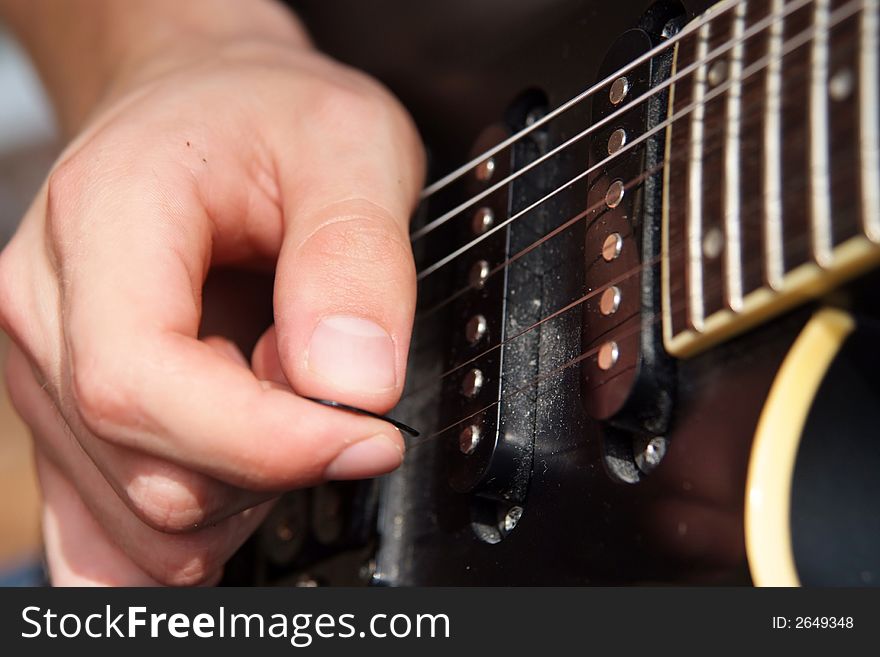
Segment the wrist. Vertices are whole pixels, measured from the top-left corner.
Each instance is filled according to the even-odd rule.
[[[122,94],[138,84],[191,62],[197,61],[237,43],[262,43],[294,49],[310,48],[308,35],[292,12],[274,0],[125,0],[81,0],[75,4],[53,0],[0,0],[0,8],[35,60],[51,97],[63,132],[70,136],[79,130],[96,107],[107,99]]]

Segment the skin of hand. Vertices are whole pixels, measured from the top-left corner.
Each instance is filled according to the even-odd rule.
[[[43,524],[48,565],[55,585],[191,585],[217,582],[225,562],[261,521],[278,492],[330,480],[375,476],[395,469],[403,459],[403,438],[389,423],[316,405],[301,396],[326,398],[384,413],[401,395],[415,302],[415,276],[407,223],[422,184],[424,156],[415,126],[397,101],[376,82],[314,51],[296,25],[287,34],[270,20],[274,33],[265,40],[227,27],[184,48],[140,46],[87,103],[79,96],[61,122],[73,135],[0,259],[0,325],[15,341],[6,366],[6,381],[14,404],[32,430],[44,504]],[[274,322],[247,358],[230,339],[201,334],[205,277],[217,267],[274,272]],[[63,107],[64,84],[49,89]]]

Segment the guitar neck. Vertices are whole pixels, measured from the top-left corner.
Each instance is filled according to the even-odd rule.
[[[699,27],[684,34],[677,45],[667,141],[663,238],[664,345],[671,354],[684,358],[818,294],[875,264],[880,256],[880,155],[878,102],[880,3],[876,0],[754,0],[719,5]]]

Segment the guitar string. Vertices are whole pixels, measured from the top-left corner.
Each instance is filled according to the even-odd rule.
[[[540,246],[545,242],[563,232],[578,222],[591,214],[600,210],[606,205],[601,199],[565,222],[490,270],[482,280],[477,283],[470,283],[439,302],[425,309],[418,310],[416,314],[416,321],[422,321],[428,318],[467,292],[483,287],[490,278]],[[624,184],[624,193],[660,171],[668,165],[685,161],[690,157],[689,152],[675,155],[671,158],[651,168]],[[743,110],[741,122],[754,117],[752,113],[761,110],[760,105],[754,104]],[[722,125],[716,127],[715,132],[709,132],[706,136],[719,136],[727,127]],[[840,51],[835,56],[840,57]]]
[[[574,305],[578,305],[600,294],[609,288],[636,274],[649,267],[656,265],[657,260],[641,264],[616,277],[603,286],[591,291],[567,305],[503,341],[489,347],[484,351],[451,368],[439,375],[441,379],[494,351],[520,337],[547,321],[554,318]],[[561,226],[548,236],[545,236],[544,241],[555,234],[559,234],[578,220],[593,212],[594,206],[577,215]],[[763,203],[763,199],[751,199],[742,209],[742,214],[750,217],[752,210],[759,211]],[[851,41],[847,46],[838,50],[834,56],[834,60],[848,55],[855,48]],[[433,384],[429,383],[415,391],[408,391],[404,399]],[[753,116],[749,112],[757,107],[754,103],[748,112],[743,113],[743,119],[747,120]],[[676,251],[684,247],[680,245],[671,249],[666,257],[672,257]],[[715,133],[722,133],[726,127],[721,123],[716,128]],[[793,246],[790,238],[784,245],[779,245],[780,249]],[[706,139],[719,135],[707,132]],[[789,189],[795,181],[789,180]],[[665,166],[666,162],[659,164],[658,168]],[[523,253],[519,253],[511,261]],[[744,262],[744,266],[751,264]],[[499,268],[506,266],[502,264]],[[672,160],[680,159],[676,157]]]
[[[524,248],[504,262],[490,270],[486,278],[477,284],[470,283],[440,302],[417,312],[415,319],[419,320],[435,312],[462,295],[485,284],[487,280],[513,263],[547,240],[591,213],[602,207],[604,203],[600,201],[567,221],[563,224]],[[647,133],[642,137],[646,138],[673,124],[695,109],[696,103],[691,104],[654,128],[654,132]],[[763,70],[769,61],[769,57],[764,57],[745,70],[740,79],[742,81]],[[729,81],[707,94],[705,102],[709,102],[713,98],[727,90],[734,81]],[[640,182],[640,178],[656,173],[656,171],[643,172],[640,176],[629,181],[624,186],[625,190]],[[793,43],[789,41],[790,51],[800,47],[804,43]],[[551,194],[558,193],[560,189],[564,189],[572,184],[571,179]],[[520,212],[510,217],[504,225],[516,219],[524,213]],[[839,49],[835,56],[839,56],[844,48],[851,49],[851,45]],[[800,37],[811,30],[808,30],[793,38],[801,41]],[[538,206],[534,204],[526,210],[533,210]],[[590,173],[596,167],[592,167],[585,173]],[[660,166],[665,166],[668,162],[663,162]],[[582,178],[584,173],[576,177]]]
[[[632,268],[616,276],[603,285],[582,295],[578,298],[504,340],[486,348],[485,350],[445,371],[437,377],[437,382],[502,347],[571,309],[601,294],[607,289],[625,282],[630,278],[659,263],[661,258],[655,257]],[[493,273],[507,267],[521,257],[538,248],[554,237],[561,234],[589,215],[601,209],[604,205],[604,201],[599,201],[573,217],[493,269]],[[645,179],[660,171],[668,164],[688,160],[690,153],[682,153],[662,162],[628,183],[625,187],[638,185]],[[710,138],[724,133],[726,126],[720,125],[707,134]],[[684,251],[684,245],[677,245],[669,250],[667,258]],[[434,312],[449,302],[451,298],[431,307],[430,311]],[[453,296],[458,296],[478,286],[472,285],[458,292]],[[755,200],[749,200],[743,209],[748,210],[750,205],[759,205]],[[429,312],[416,316],[420,321],[430,316]],[[409,391],[401,400],[419,392],[421,388],[415,391]],[[743,119],[749,119],[753,115],[743,112]],[[755,104],[750,110],[760,108]],[[428,386],[433,386],[436,381],[432,381]]]
[[[598,296],[607,289],[621,283],[644,270],[661,262],[663,256],[657,256],[618,275],[602,286],[586,293],[510,337],[434,377],[429,381],[415,389],[407,390],[399,402],[406,401],[431,390],[449,376],[495,351],[519,339],[551,321],[557,319],[581,306],[589,300]],[[810,235],[802,235],[787,239],[784,245],[780,245],[779,249],[810,245]],[[755,256],[742,263],[744,271],[760,271],[765,262],[765,256]],[[706,287],[704,292],[711,293],[724,292],[726,283],[723,281]],[[680,244],[669,249],[666,258],[685,252],[686,245]],[[629,336],[616,334],[611,331],[606,339],[615,341]],[[683,288],[679,282],[670,286],[669,290],[670,296]],[[756,202],[744,205],[744,210],[759,209],[761,203]],[[673,306],[669,313],[686,308],[686,302]],[[793,188],[806,190],[806,177],[802,177],[801,186]],[[657,313],[657,317],[662,317],[662,313]],[[751,266],[757,264],[757,269]]]
[[[751,26],[736,40],[730,40],[712,50],[699,60],[690,64],[620,107],[616,108],[612,113],[593,124],[516,171],[414,231],[410,235],[411,242],[415,242],[430,233],[472,206],[588,136],[656,97],[662,92],[717,57],[748,41],[814,0],[795,0],[784,7],[782,13],[770,15]]]
[[[618,151],[585,170],[547,194],[459,248],[418,272],[416,279],[420,281],[456,259],[477,245],[514,221],[527,214],[592,173],[597,171],[669,126],[698,107],[702,106],[731,87],[732,81],[728,80],[707,92],[701,101],[694,102],[673,116],[669,117],[638,137]],[[862,0],[852,0],[833,13],[824,29],[829,30],[844,20],[860,12]],[[810,27],[785,42],[779,56],[784,56],[810,42],[817,32],[816,27]],[[771,58],[766,55],[742,71],[741,80],[745,80],[753,74],[766,68]]]
[[[627,65],[573,97],[533,123],[441,178],[425,187],[421,193],[420,200],[426,199],[469,172],[487,159],[496,155],[506,148],[520,141],[533,131],[538,129],[565,112],[590,98],[605,86],[609,85],[622,74],[663,54],[686,35],[733,8],[737,4],[737,0],[727,0],[717,4],[711,13],[707,12],[685,26],[680,32],[643,54]]]
[[[504,402],[505,403],[529,391],[591,357],[596,356],[601,348],[601,344],[584,351],[557,367],[547,372],[540,374],[525,384],[509,392],[505,392],[502,399],[498,399],[469,414],[462,417],[425,436],[407,442],[407,451],[411,452],[415,448],[434,441],[441,436],[490,410]],[[636,326],[622,331],[618,331],[606,339],[621,342],[640,333],[644,328],[644,324],[640,321]],[[687,299],[681,299],[670,307],[670,313],[674,313],[687,308]],[[660,323],[665,313],[661,312],[650,315],[646,321],[652,324]],[[810,239],[807,235],[791,240],[787,244],[808,243]],[[715,286],[714,291],[718,291],[722,286]],[[713,287],[708,290],[713,291]]]
[[[489,271],[479,283],[470,283],[443,300],[425,309],[417,311],[415,319],[420,322],[430,318],[434,313],[438,312],[467,292],[483,288],[486,282],[496,274],[506,269],[518,260],[541,246],[548,241],[564,232],[590,215],[601,210],[606,206],[604,200],[599,200],[538,239]],[[639,185],[647,179],[661,171],[668,162],[664,162],[648,169],[637,177],[629,181],[623,185],[624,193]],[[676,156],[670,163],[679,160]]]
[[[431,388],[444,378],[475,361],[521,337],[545,323],[556,318],[600,294],[605,290],[642,271],[657,264],[660,258],[652,258],[652,260],[641,264],[619,275],[600,288],[591,291],[538,321],[531,326],[521,330],[509,338],[488,348],[484,351],[449,369],[427,384],[416,389],[408,391],[401,400],[413,397],[423,391]],[[783,248],[806,244],[810,238],[802,236],[788,239],[777,247],[780,252]],[[763,204],[763,199],[751,199],[742,209],[745,215],[749,215],[752,210],[759,211]],[[789,190],[806,189],[807,179],[805,175],[799,178],[789,179]],[[840,49],[834,54],[834,59],[838,59],[855,49],[851,41],[848,47]],[[742,263],[744,270],[756,262],[760,265],[764,263],[764,257],[758,257]],[[678,245],[669,250],[666,257],[670,257],[675,253],[684,249],[684,245]],[[588,209],[565,224],[563,228],[592,211]],[[722,291],[723,284],[714,288],[707,288],[708,293]],[[722,123],[715,132],[723,132],[724,127]],[[677,291],[678,286],[673,286],[669,292]],[[796,186],[799,181],[800,187]]]

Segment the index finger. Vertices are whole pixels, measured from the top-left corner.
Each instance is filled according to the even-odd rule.
[[[328,476],[368,476],[387,472],[401,463],[403,448],[399,432],[385,422],[326,408],[258,380],[248,368],[224,358],[197,339],[200,311],[200,290],[211,257],[212,227],[195,191],[171,172],[165,180],[146,163],[149,172],[136,165],[85,188],[91,191],[65,207],[65,239],[55,241],[62,278],[62,306],[68,362],[65,369],[81,420],[98,436],[172,461],[244,488],[275,490],[312,484]]]

